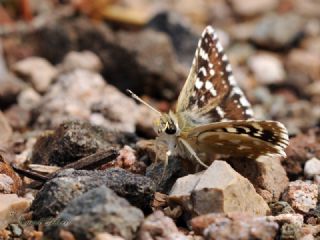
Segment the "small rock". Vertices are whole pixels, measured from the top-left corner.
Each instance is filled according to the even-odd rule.
[[[250,68],[258,82],[262,84],[272,84],[279,83],[283,82],[286,76],[286,74],[283,66],[281,61],[276,57],[273,55],[265,53],[261,54],[254,55],[249,58],[248,63],[249,68]]]
[[[137,106],[133,99],[129,98],[114,87],[107,84],[99,74],[78,68],[77,70],[60,75],[55,83],[51,87],[49,91],[44,95],[40,104],[33,111],[35,122],[35,126],[45,129],[51,129],[56,127],[65,121],[74,119],[90,121],[93,124],[102,126],[112,130],[135,132],[136,119],[138,111]],[[127,116],[130,112],[130,117]]]
[[[146,166],[142,161],[138,161],[136,157],[136,151],[134,150],[130,147],[126,145],[118,151],[119,154],[116,160],[110,162],[105,164],[100,167],[100,170],[102,170],[113,167],[117,167],[122,168],[133,173],[140,174],[144,174],[146,167]]]
[[[0,131],[1,135],[0,140],[0,145],[4,145],[9,141],[12,136],[13,132],[11,126],[10,126],[6,117],[2,112],[0,109]]]
[[[237,15],[244,17],[250,17],[258,15],[263,13],[268,12],[275,8],[278,4],[278,0],[261,0],[263,1],[248,0],[242,1],[240,2],[236,0],[231,0],[230,2],[233,10]]]
[[[98,151],[112,147],[119,149],[124,145],[128,145],[133,144],[136,140],[135,135],[130,133],[116,132],[107,130],[102,127],[92,125],[86,122],[76,121],[62,123],[55,131],[46,132],[41,136],[38,139],[34,146],[31,161],[32,163],[62,166],[80,159],[80,158],[85,157]]]
[[[97,235],[101,233],[107,232],[114,235],[117,235],[129,240],[133,239],[144,216],[141,210],[131,206],[126,200],[118,196],[110,189],[104,186],[90,190],[72,201],[69,204],[58,216],[58,220],[67,224],[57,225],[59,226],[49,226],[45,229],[44,236],[53,239],[61,239],[60,236],[61,231],[70,231],[76,239],[91,240]]]
[[[268,220],[276,222],[281,225],[285,223],[292,224],[294,224],[301,227],[304,223],[304,216],[300,214],[279,214],[281,215],[273,216],[268,216],[266,217]]]
[[[302,180],[296,180],[298,181],[290,182],[288,188],[284,194],[283,199],[289,203],[296,211],[298,211],[306,213],[311,209],[315,208],[317,203],[318,193],[318,186],[315,184],[313,184],[301,181]]]
[[[301,227],[297,226],[299,225],[285,223],[285,224],[282,225],[280,232],[280,239],[287,240],[296,239],[300,239],[300,233]]]
[[[280,197],[282,193],[288,185],[288,178],[286,174],[285,170],[281,164],[281,156],[259,156],[255,161],[251,161],[246,159],[241,160],[233,158],[228,161],[235,170],[243,176],[249,179],[256,189],[259,194],[268,202],[277,201]]]
[[[170,12],[162,12],[157,15],[149,22],[148,26],[159,31],[166,33],[171,39],[179,60],[182,63],[187,67],[191,67],[191,65],[194,55],[195,50],[197,47],[198,40],[198,36],[189,30],[192,28],[188,25],[186,20],[180,15],[175,12]]]
[[[295,41],[300,37],[303,31],[303,21],[299,16],[292,13],[280,14],[271,13],[264,16],[257,24],[253,33],[252,38],[253,42],[263,47],[273,49],[277,49],[288,48]]]
[[[10,165],[6,163],[3,159],[1,155],[0,156],[0,191],[1,195],[3,193],[7,194],[10,193],[19,193],[21,189],[22,183],[21,179],[20,178],[15,172]]]
[[[20,61],[14,64],[13,69],[17,74],[24,78],[31,83],[35,90],[41,93],[46,92],[57,73],[57,70],[45,59],[38,57],[30,57],[28,58]]]
[[[154,140],[139,140],[136,145],[138,154],[141,159],[146,159],[148,167],[147,167],[145,176],[149,177],[156,183],[158,192],[167,193],[169,192],[176,180],[178,178],[187,174],[188,170],[183,164],[183,163],[188,161],[183,161],[180,157],[170,156],[168,162],[167,166],[164,166],[166,149],[162,149],[163,145],[156,146]],[[157,146],[160,150],[156,160],[156,150]],[[152,162],[149,166],[149,162]]]
[[[320,65],[320,60],[319,55],[313,52],[309,52],[304,50],[295,49],[289,53],[286,63],[288,74],[288,78],[291,84],[295,86],[299,89],[305,89],[305,86],[311,83],[320,79],[320,75],[319,71]]]
[[[122,56],[124,57],[128,54],[128,58],[122,60],[128,62],[130,58],[131,68],[119,70],[122,74],[121,78],[118,73],[110,75],[110,81],[121,89],[126,85],[126,88],[129,88],[138,94],[144,93],[156,97],[163,97],[167,99],[175,99],[179,92],[182,84],[181,80],[185,78],[186,73],[183,73],[181,68],[178,63],[170,40],[166,34],[149,29],[135,33],[120,31],[117,35],[119,46],[123,48],[126,53]],[[132,42],[138,42],[141,44],[132,44]],[[122,61],[118,66],[123,66]],[[118,86],[122,81],[123,86]],[[123,76],[130,73],[130,76]],[[157,82],[153,80],[157,78]],[[161,88],[161,91],[156,90]],[[124,79],[126,83],[123,83]]]
[[[185,210],[190,212],[190,208],[192,214],[199,215],[211,212],[220,213],[242,212],[255,215],[266,215],[270,210],[268,206],[261,196],[257,194],[252,184],[245,178],[232,169],[230,165],[223,161],[219,161],[215,160],[208,169],[201,173],[196,174],[199,176],[191,175],[178,179],[171,191],[169,197],[170,201],[178,203],[184,202],[183,206],[190,206]],[[191,184],[186,187],[189,182]]]
[[[59,70],[66,72],[68,71],[72,71],[79,68],[80,69],[84,69],[89,70],[95,72],[100,72],[102,68],[102,64],[98,56],[92,52],[90,51],[85,51],[79,52],[71,51],[65,56],[61,65],[59,66]]]
[[[126,198],[131,204],[149,212],[155,188],[155,184],[150,178],[139,175],[133,174],[122,169],[116,168],[108,169],[104,171],[96,171],[74,170],[73,169],[65,170],[60,173],[53,179],[47,182],[38,193],[30,208],[34,211],[32,216],[36,219],[46,218],[51,216],[55,216],[60,212],[68,205],[70,201],[91,189],[104,185],[110,188],[120,196]],[[47,204],[49,202],[52,204]]]
[[[108,233],[99,233],[95,236],[94,240],[126,240],[123,238],[118,236],[112,235]]]
[[[305,164],[304,169],[304,173],[306,177],[311,178],[312,178],[317,175],[320,175],[320,160],[316,158],[311,158],[313,159],[309,159]]]
[[[282,214],[286,214],[295,213],[295,211],[293,209],[287,202],[283,201],[277,201],[279,202],[274,202],[269,204],[269,206],[271,210],[273,216],[279,215]]]
[[[37,106],[37,105],[41,100],[41,96],[32,88],[27,88],[20,92],[20,93],[17,100],[20,107],[26,109],[26,110],[30,110]]]
[[[0,92],[0,107],[3,108],[7,107],[12,104],[16,102],[16,99],[19,94],[26,86],[26,84],[21,80],[12,74],[8,74],[0,77],[0,87],[1,85]]]
[[[300,134],[292,138],[290,138],[288,147],[285,151],[287,155],[287,157],[282,163],[287,172],[289,176],[297,176],[303,172],[303,168],[302,167],[306,161],[314,157],[320,158],[320,147],[317,140],[314,132],[311,132],[307,134]]]
[[[31,112],[28,110],[15,104],[5,111],[5,115],[8,121],[8,122],[14,131],[20,131],[22,132],[27,129],[28,126],[31,121]]]
[[[145,219],[141,225],[140,228],[138,235],[137,240],[145,240],[162,239],[164,240],[169,239],[167,240],[172,239],[187,240],[188,238],[184,234],[180,233],[177,227],[171,218],[170,218],[166,216],[160,211],[156,211]]]
[[[19,221],[19,217],[28,209],[30,205],[30,201],[25,198],[20,198],[15,194],[0,194],[0,230],[3,230],[8,224],[17,222]]]
[[[269,240],[273,239],[276,235],[278,228],[278,224],[274,222],[268,220],[264,217],[255,217],[245,214],[233,213],[235,214],[213,214],[213,213],[196,217],[191,220],[191,225],[195,233],[204,235],[208,240],[219,239],[225,240],[230,239],[258,239]]]

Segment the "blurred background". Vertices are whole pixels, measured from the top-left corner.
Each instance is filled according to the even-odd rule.
[[[187,0],[154,1],[149,0],[0,0],[0,108],[13,130],[24,131],[28,129],[51,129],[67,118],[88,119],[94,123],[114,128],[133,132],[137,130],[144,136],[153,136],[147,123],[150,113],[145,109],[136,112],[134,102],[125,98],[125,89],[129,88],[161,110],[166,111],[173,106],[188,73],[200,34],[206,25],[211,25],[215,28],[231,62],[236,80],[245,92],[254,109],[257,118],[279,120],[287,126],[291,135],[306,131],[319,125],[320,113],[320,1],[316,0],[206,0],[201,1]],[[82,71],[72,71],[79,68],[86,69],[100,74],[93,74]],[[108,90],[102,90],[104,83],[108,83]]]

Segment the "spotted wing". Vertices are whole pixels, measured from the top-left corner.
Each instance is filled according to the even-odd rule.
[[[215,153],[226,154],[236,156],[245,156],[251,158],[255,158],[261,155],[278,154],[285,157],[284,149],[288,146],[288,134],[286,129],[280,122],[273,121],[239,120],[237,121],[228,121],[208,124],[193,128],[192,130],[185,133],[183,133],[184,137],[192,146],[195,151],[210,153]]]
[[[252,118],[253,113],[250,105],[240,88],[238,87],[232,74],[231,66],[223,50],[222,46],[217,37],[217,34],[210,25],[204,31],[198,45],[189,75],[178,99],[176,110],[177,113],[183,113],[186,117],[191,119],[195,123],[201,124],[229,119],[232,120],[238,120]]]

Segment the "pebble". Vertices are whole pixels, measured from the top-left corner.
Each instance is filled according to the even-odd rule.
[[[0,77],[0,87],[1,85],[0,92],[0,104],[1,108],[3,108],[7,107],[16,102],[17,98],[17,97],[22,90],[26,87],[26,85],[22,80],[18,78],[14,75],[10,73]]]
[[[111,130],[134,132],[136,123],[137,111],[137,105],[134,100],[128,97],[112,86],[106,83],[102,77],[98,74],[87,70],[77,69],[77,70],[59,75],[57,81],[52,85],[50,89],[43,97],[40,105],[33,109],[35,121],[35,126],[46,129],[51,129],[56,127],[66,121],[74,119],[90,121],[93,124],[103,126]],[[130,117],[127,116],[130,112]]]
[[[61,65],[58,66],[60,71],[66,72],[71,71],[78,69],[83,69],[95,72],[100,72],[102,69],[102,63],[98,56],[94,53],[90,51],[81,51],[83,52],[70,51],[64,58],[61,64]]]
[[[304,218],[302,214],[288,213],[286,214],[280,214],[276,216],[267,216],[266,219],[272,221],[276,222],[280,225],[285,224],[283,223],[293,224],[302,227],[302,226],[304,223]]]
[[[311,209],[315,208],[317,203],[318,193],[318,186],[315,184],[304,182],[300,180],[295,180],[297,181],[290,182],[288,188],[284,194],[283,196],[283,200],[287,201],[295,210],[301,212],[306,213]]]
[[[3,230],[8,224],[17,222],[22,214],[28,209],[30,205],[30,201],[28,199],[19,197],[15,194],[0,194],[0,230]]]
[[[288,78],[290,79],[290,83],[292,84],[302,91],[305,87],[307,85],[313,82],[318,80],[320,77],[319,69],[320,67],[320,59],[317,53],[299,49],[295,49],[290,52],[287,58],[286,65],[288,73]]]
[[[57,73],[57,72],[56,68],[49,63],[46,59],[38,57],[29,57],[14,64],[13,69],[14,72],[23,78],[27,81],[31,83],[35,90],[41,93],[43,93],[47,91],[50,85]]]
[[[198,234],[203,234],[205,238],[210,240],[217,239],[221,239],[225,240],[230,239],[242,239],[246,240],[253,239],[261,239],[265,240],[270,239],[274,239],[277,233],[278,227],[278,223],[267,220],[265,217],[254,217],[250,215],[241,213],[227,214],[218,214],[212,213],[210,214],[203,215],[192,219],[191,222],[192,229]]]
[[[185,240],[189,239],[184,234],[180,233],[177,227],[172,219],[164,215],[164,213],[160,211],[156,211],[150,215],[146,218],[145,219],[141,225],[140,228],[138,235],[137,240],[153,240],[155,235],[157,239],[166,240],[175,240],[173,239]]]
[[[18,105],[22,108],[27,110],[31,110],[37,106],[41,100],[41,95],[34,90],[34,89],[30,87],[21,91],[17,98]]]
[[[129,240],[134,239],[139,226],[144,217],[143,212],[139,209],[130,205],[128,201],[118,196],[110,189],[104,186],[92,189],[71,201],[68,205],[57,217],[56,222],[60,222],[62,224],[49,225],[45,228],[44,237],[49,237],[53,239],[60,239],[61,233],[63,231],[71,232],[75,239],[91,240],[98,234],[105,233],[105,232],[122,237]]]
[[[6,117],[0,109],[0,131],[1,135],[0,140],[0,145],[4,145],[8,143],[8,142],[12,136],[13,135],[13,131]]]
[[[278,5],[278,1],[276,0],[259,0],[261,1],[249,0],[239,1],[235,0],[231,0],[230,2],[233,10],[237,15],[244,17],[251,17],[268,12],[274,9]]]
[[[304,173],[306,177],[311,178],[316,177],[314,176],[320,175],[320,160],[316,158],[313,158],[306,161],[304,168]]]
[[[266,48],[271,49],[280,49],[287,48],[291,47],[292,43],[297,40],[303,31],[303,22],[301,18],[297,15],[293,13],[279,14],[274,13],[270,13],[261,18],[257,23],[255,29],[251,38],[254,43]]]
[[[182,205],[186,210],[194,215],[200,215],[212,212],[217,213],[222,213],[241,212],[256,215],[266,215],[270,210],[268,206],[261,196],[257,194],[253,186],[249,181],[234,170],[231,167],[227,162],[215,160],[208,169],[195,175],[190,175],[178,179],[172,189],[169,195],[169,201],[171,201]]]
[[[228,161],[235,170],[243,176],[249,179],[256,189],[257,192],[263,197],[265,201],[270,202],[278,201],[281,195],[287,187],[289,181],[285,170],[281,163],[282,158],[279,156],[261,156],[252,161],[245,159],[239,161],[239,159],[232,159]]]
[[[99,126],[93,125],[87,122],[81,121],[69,121],[62,123],[59,127],[52,131],[48,131],[39,136],[33,148],[31,159],[30,159],[32,163],[62,166],[80,159],[80,158],[88,156],[100,150],[105,150],[111,147],[118,149],[125,145],[133,145],[136,141],[136,135],[131,133],[112,131]]]
[[[283,82],[285,80],[286,74],[284,67],[281,61],[275,56],[268,53],[258,53],[258,54],[251,56],[248,60],[248,65],[250,69],[253,73],[257,81],[261,84],[275,84]]]
[[[126,198],[132,205],[149,212],[155,190],[155,184],[150,178],[140,175],[131,173],[125,170],[118,168],[113,168],[102,171],[100,170],[92,171],[67,169],[61,172],[53,179],[47,182],[37,194],[32,204],[31,209],[33,212],[33,217],[36,219],[54,217],[66,207],[73,199],[94,188],[101,186],[105,186],[111,189],[120,196]],[[47,204],[49,202],[52,204]]]

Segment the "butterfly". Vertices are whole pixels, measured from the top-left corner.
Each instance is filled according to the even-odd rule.
[[[219,154],[243,157],[254,159],[261,155],[277,155],[286,156],[284,150],[288,144],[288,132],[284,125],[276,121],[255,120],[253,116],[253,111],[250,104],[244,94],[235,81],[230,64],[221,44],[218,39],[216,31],[210,26],[207,26],[203,32],[198,44],[190,71],[186,81],[181,91],[177,102],[175,111],[169,111],[169,113],[161,113],[130,91],[131,96],[145,104],[159,114],[159,118],[155,121],[154,126],[158,136],[156,140],[156,145],[165,144],[167,148],[166,157],[166,165],[170,155],[178,155],[187,159],[194,160],[202,166],[207,167],[202,155],[208,156],[214,154]]]

